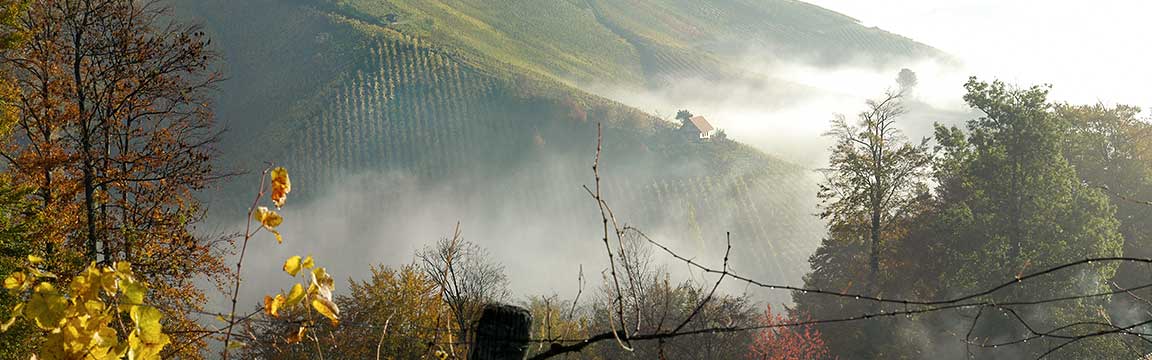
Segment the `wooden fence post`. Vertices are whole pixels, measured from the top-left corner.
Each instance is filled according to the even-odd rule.
[[[511,305],[501,304],[487,304],[477,324],[473,345],[469,356],[469,360],[523,360],[527,353],[532,321],[529,311],[523,308]]]

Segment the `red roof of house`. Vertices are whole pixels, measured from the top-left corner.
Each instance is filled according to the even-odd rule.
[[[712,126],[704,117],[700,116],[695,116],[690,118],[690,122],[697,128],[699,132],[703,133],[707,133],[715,129]]]

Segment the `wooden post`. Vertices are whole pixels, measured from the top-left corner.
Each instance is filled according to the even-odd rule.
[[[469,358],[471,360],[521,360],[526,357],[532,321],[529,311],[523,308],[511,305],[501,304],[487,304],[477,324],[474,343]]]

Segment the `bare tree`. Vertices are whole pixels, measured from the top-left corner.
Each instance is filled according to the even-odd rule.
[[[459,342],[466,343],[471,340],[471,329],[482,313],[485,304],[505,300],[509,294],[506,277],[502,265],[491,261],[491,257],[487,250],[474,243],[463,240],[458,223],[451,238],[444,238],[416,253],[423,271],[442,291],[441,297],[449,308]]]

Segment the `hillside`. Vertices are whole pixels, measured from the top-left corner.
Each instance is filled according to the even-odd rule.
[[[527,246],[558,250],[587,251],[595,238],[596,207],[579,186],[591,184],[590,165],[596,142],[595,125],[604,123],[604,171],[606,193],[622,220],[701,255],[714,253],[728,230],[742,247],[735,258],[741,270],[756,277],[791,283],[799,282],[807,255],[817,245],[824,228],[815,217],[814,178],[809,171],[730,140],[698,143],[683,138],[674,125],[618,103],[576,90],[574,82],[607,81],[658,87],[681,72],[719,77],[738,77],[726,63],[736,56],[739,39],[754,39],[756,45],[824,59],[863,56],[888,59],[936,54],[931,48],[879,30],[864,28],[848,17],[794,1],[754,2],[719,0],[704,6],[689,0],[470,1],[213,1],[177,1],[179,14],[202,20],[226,61],[223,66],[230,79],[222,86],[217,104],[219,117],[229,129],[222,147],[234,168],[252,169],[271,159],[293,170],[297,201],[322,201],[332,191],[353,191],[357,200],[338,204],[337,214],[377,222],[394,217],[443,227],[459,219],[477,241],[508,257]],[[451,197],[468,214],[423,214],[404,208],[402,199],[432,191]],[[343,179],[367,174],[403,175],[408,185],[365,183],[351,190]],[[235,181],[213,196],[215,207],[244,208],[235,195],[248,187]],[[399,230],[384,234],[354,229],[370,243],[401,243]],[[365,251],[343,273],[359,273],[381,256]],[[521,225],[548,229],[539,233],[516,231]]]
[[[566,0],[544,1],[507,0],[495,1],[346,0],[326,2],[318,5],[335,13],[389,28],[462,51],[477,54],[562,81],[633,84],[663,86],[677,77],[698,76],[730,79],[739,77],[739,70],[730,66],[752,50],[769,53],[773,60],[801,61],[822,65],[850,63],[880,63],[946,55],[930,47],[882,30],[863,26],[855,19],[809,4],[792,0],[751,1],[747,0]]]

